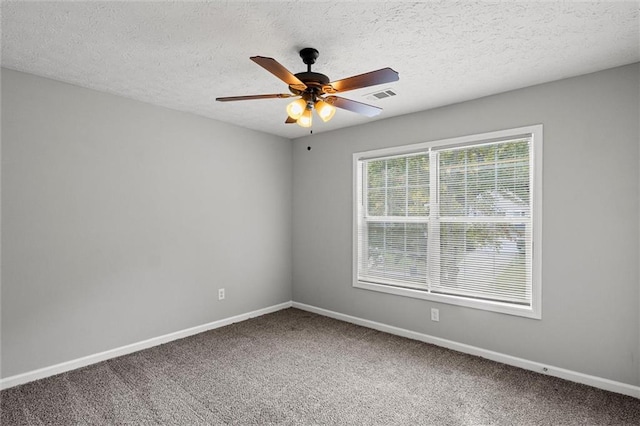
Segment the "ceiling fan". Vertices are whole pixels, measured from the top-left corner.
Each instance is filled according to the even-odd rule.
[[[398,73],[389,67],[331,82],[326,75],[311,71],[311,65],[314,64],[319,55],[318,49],[310,48],[303,48],[299,53],[303,61],[307,66],[307,71],[293,74],[273,58],[258,56],[249,57],[250,59],[286,83],[291,93],[268,94],[224,97],[219,97],[215,99],[222,102],[246,100],[299,97],[287,106],[288,117],[284,123],[296,123],[303,127],[310,127],[312,123],[312,111],[315,107],[317,113],[324,122],[329,121],[335,113],[335,107],[347,110],[371,117],[380,113],[382,109],[378,107],[336,96],[333,94],[391,82],[399,81]]]

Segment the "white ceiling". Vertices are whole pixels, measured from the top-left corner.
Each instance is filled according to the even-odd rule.
[[[294,124],[285,124],[287,99],[256,100],[226,103],[215,102],[215,97],[270,93],[287,93],[287,85],[248,59],[255,55],[273,57],[294,73],[307,70],[297,53],[302,47],[315,47],[321,54],[313,69],[335,80],[389,66],[399,72],[399,82],[343,93],[343,97],[379,106],[385,110],[374,119],[339,109],[332,121],[325,123],[315,117],[313,129],[316,133],[423,110],[541,83],[640,61],[640,2],[519,2],[458,1],[426,2],[322,2],[316,1],[262,2],[10,2],[2,1],[2,66],[211,118],[289,138],[304,136],[309,131]],[[398,96],[375,101],[366,100],[364,95],[390,87]]]

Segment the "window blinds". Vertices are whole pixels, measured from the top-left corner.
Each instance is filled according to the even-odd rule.
[[[531,137],[520,137],[516,139],[477,143],[473,145],[452,147],[433,147],[423,152],[391,157],[361,160],[358,165],[361,178],[358,184],[359,198],[357,231],[358,257],[358,280],[418,289],[432,293],[524,305],[531,305],[532,257],[531,172]]]

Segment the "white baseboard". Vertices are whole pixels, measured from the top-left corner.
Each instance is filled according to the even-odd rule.
[[[113,349],[61,363],[1,379],[0,380],[0,390],[5,389],[86,366],[131,353],[163,344],[175,340],[187,337],[207,331],[291,307],[293,302],[289,301],[276,305],[205,324],[171,333]]]
[[[461,343],[409,330],[340,313],[293,301],[292,306],[296,308],[376,330],[428,343],[499,362],[505,364],[525,369],[606,390],[634,397],[640,399],[640,387],[627,384],[574,371],[556,367],[504,354]]]
[[[388,333],[428,343],[484,358],[525,369],[633,397],[640,398],[640,387],[631,385],[544,364],[484,349],[421,333],[336,312],[297,302],[288,301],[284,303],[246,313],[157,337],[51,366],[8,377],[0,380],[0,390],[5,389],[72,370],[183,338],[245,320],[292,307]]]

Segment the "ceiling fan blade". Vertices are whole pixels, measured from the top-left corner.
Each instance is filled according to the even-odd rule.
[[[399,76],[397,72],[392,69],[387,67],[382,69],[350,77],[330,83],[330,86],[337,92],[343,92],[371,86],[393,82],[399,80]]]
[[[286,121],[285,119],[285,124],[290,124],[295,123],[298,121],[288,116],[287,117]]]
[[[328,96],[323,99],[324,101],[336,107],[358,113],[364,115],[368,117],[372,117],[378,115],[382,110],[382,108],[362,103],[348,99],[335,96]]]
[[[284,98],[288,98],[296,96],[292,94],[264,94],[262,95],[250,95],[240,96],[224,97],[220,97],[216,98],[216,101],[225,102],[231,101],[250,100],[261,99]]]
[[[273,58],[258,56],[254,56],[249,58],[250,59],[289,85],[293,85],[296,89],[303,90],[308,87],[293,74],[282,65]]]

